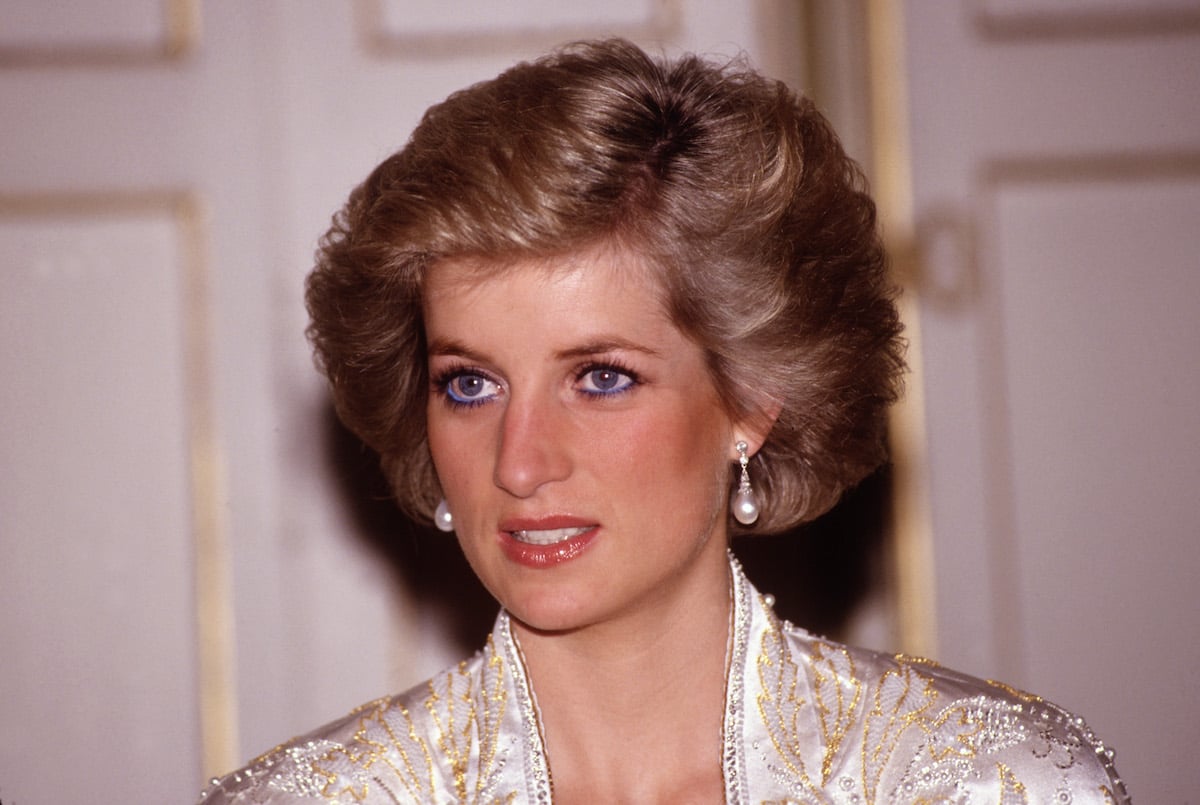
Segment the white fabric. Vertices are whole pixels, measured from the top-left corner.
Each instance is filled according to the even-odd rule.
[[[1126,792],[1113,767],[1112,756],[1080,719],[1045,701],[1003,685],[958,674],[921,659],[878,654],[822,640],[777,619],[733,561],[733,637],[730,648],[722,760],[727,803],[1025,803],[1128,803]],[[552,780],[534,697],[507,614],[501,611],[486,647],[470,660],[401,695],[372,702],[341,719],[271,751],[244,768],[212,783],[201,801],[206,805],[229,803],[379,803],[552,803]]]

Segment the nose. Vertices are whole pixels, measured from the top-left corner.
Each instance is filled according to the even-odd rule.
[[[498,451],[494,472],[494,482],[496,486],[519,498],[532,497],[544,484],[565,479],[571,472],[570,446],[568,442],[569,423],[565,421],[564,413],[551,401],[541,401],[531,398],[522,399],[515,395],[509,399],[502,417]]]

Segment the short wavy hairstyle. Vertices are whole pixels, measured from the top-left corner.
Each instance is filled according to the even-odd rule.
[[[885,459],[886,407],[898,397],[905,362],[894,292],[863,177],[814,103],[748,68],[742,60],[718,64],[690,54],[676,60],[654,59],[626,40],[578,42],[454,94],[428,110],[404,147],[381,163],[351,195],[322,240],[307,285],[310,340],[343,422],[377,453],[403,511],[427,522],[441,495],[427,440],[425,413],[429,390],[421,293],[426,272],[441,259],[466,258],[502,269],[510,260],[559,256],[612,244],[641,257],[660,279],[663,302],[674,323],[704,350],[713,382],[730,414],[738,418],[776,418],[750,469],[764,506],[754,532],[776,533],[820,515]],[[730,519],[732,532],[748,530]]]

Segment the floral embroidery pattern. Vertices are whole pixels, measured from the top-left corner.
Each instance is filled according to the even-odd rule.
[[[1019,805],[1052,800],[1082,805],[1129,805],[1128,794],[1113,768],[1113,755],[1078,718],[1052,704],[1009,687],[958,674],[916,657],[880,655],[819,639],[776,619],[734,564],[734,600],[721,760],[728,802],[740,805],[922,805],[976,803]],[[331,805],[421,803],[472,805],[525,802],[550,805],[552,798],[548,762],[535,700],[517,643],[502,612],[494,635],[481,654],[403,695],[373,702],[319,731],[274,749],[247,767],[211,784],[206,805],[281,805],[319,800]]]
[[[353,802],[365,802],[373,786],[387,787],[386,779],[398,784],[415,797],[426,795],[433,790],[433,763],[426,742],[418,734],[406,707],[382,700],[362,716],[353,740],[346,746],[330,752],[321,763],[314,763],[314,768],[327,776],[328,782],[322,793],[330,800],[339,800],[344,797]]]
[[[1026,788],[1006,765],[1000,764],[998,768],[1000,780],[1001,793],[999,801],[1000,805],[1028,805],[1029,801],[1027,795]]]
[[[872,697],[872,706],[866,718],[863,741],[863,767],[864,787],[868,803],[876,801],[881,780],[890,761],[906,730],[918,725],[937,697],[937,693],[929,680],[917,674],[912,665],[903,663],[884,673],[876,684]]]
[[[824,749],[822,764],[822,786],[828,785],[832,772],[833,762],[856,720],[863,693],[863,685],[856,675],[853,661],[845,647],[823,642],[816,642],[811,657],[814,692]]]
[[[758,673],[763,692],[758,697],[759,711],[779,758],[785,766],[786,777],[794,781],[803,792],[826,801],[812,783],[805,768],[800,720],[807,716],[803,709],[805,701],[797,695],[797,685],[801,677],[800,670],[795,664],[779,629],[769,629],[762,636],[762,649],[757,661]]]
[[[506,701],[506,694],[502,660],[490,649],[478,680],[473,679],[465,664],[430,683],[430,694],[424,704],[438,730],[437,745],[450,767],[457,803],[485,803],[493,785],[493,775],[497,752],[499,732]],[[472,769],[472,757],[477,759]]]

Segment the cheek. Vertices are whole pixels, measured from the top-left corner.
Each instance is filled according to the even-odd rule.
[[[461,422],[456,422],[442,410],[434,410],[442,406],[436,401],[430,404],[427,410],[427,438],[436,473],[444,495],[448,498],[458,497],[460,492],[470,486],[472,462],[477,463],[480,445],[472,442]]]
[[[639,484],[652,494],[661,494],[671,490],[673,497],[702,495],[707,497],[724,488],[727,447],[724,442],[727,428],[725,419],[705,406],[679,406],[659,416],[644,419],[626,431],[622,444],[624,453],[620,456],[610,456],[614,470],[618,465],[629,483]]]
[[[448,468],[448,457],[453,454],[448,448],[449,436],[439,417],[438,412],[434,409],[434,405],[431,401],[426,407],[426,430],[427,442],[440,483],[445,487]]]

